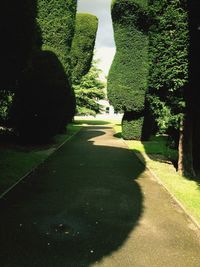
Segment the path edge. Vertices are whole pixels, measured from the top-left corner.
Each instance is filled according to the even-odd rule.
[[[0,195],[0,200],[1,200],[12,190],[18,185],[22,182],[29,176],[39,168],[49,157],[57,151],[66,143],[71,139],[77,134],[79,133],[82,128],[82,126],[79,130],[68,137],[57,147],[50,152],[48,156],[44,159],[37,165],[30,170],[12,185],[7,189]]]
[[[134,152],[136,151],[131,150],[136,156],[145,167],[151,174],[155,179],[168,193],[171,197],[183,211],[186,215],[194,224],[198,229],[199,231],[200,229],[200,224],[188,211],[185,207],[171,192],[167,187],[162,181],[158,175],[149,167],[147,165],[144,158],[141,157],[140,153]],[[149,157],[148,156],[145,152],[145,156]],[[124,142],[126,143],[125,140]]]

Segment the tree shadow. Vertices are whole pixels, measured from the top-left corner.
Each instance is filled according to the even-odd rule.
[[[143,196],[137,179],[145,168],[134,154],[130,154],[129,149],[105,145],[107,138],[102,127],[87,127],[85,131],[81,131],[70,141],[54,154],[34,173],[12,191],[0,202],[1,210],[0,232],[2,244],[0,262],[2,267],[8,266],[13,267],[37,266],[41,267],[87,266],[100,260],[121,248],[137,224],[143,211]]]
[[[113,136],[117,138],[122,138],[122,133],[120,132],[113,135]]]

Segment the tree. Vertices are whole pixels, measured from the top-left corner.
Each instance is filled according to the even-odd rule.
[[[186,0],[174,0],[170,1],[149,0],[149,6],[150,14],[153,22],[149,33],[149,52],[150,62],[149,79],[148,100],[158,126],[160,132],[169,133],[176,141],[177,145],[179,144],[179,170],[181,174],[193,173],[191,138],[192,133],[189,124],[191,119],[186,114],[187,106],[185,96],[189,93],[188,80],[188,50],[189,42],[188,21],[187,4]]]
[[[186,95],[186,107],[187,105],[186,113],[189,123],[185,125],[185,132],[191,131],[190,141],[192,152],[193,162],[193,166],[196,173],[199,173],[200,167],[200,157],[199,153],[200,149],[200,124],[199,119],[200,115],[200,111],[199,104],[200,106],[199,95],[199,83],[200,71],[199,67],[200,57],[200,53],[199,49],[200,45],[200,27],[199,29],[200,22],[200,18],[199,14],[200,10],[200,3],[198,0],[187,1],[188,6],[189,18],[189,38],[190,36],[189,43],[189,88]],[[187,135],[184,140],[187,142]]]
[[[124,112],[124,116],[122,122],[122,134],[125,139],[141,139],[144,114],[144,109],[145,95],[147,87],[148,65],[148,37],[147,33],[148,29],[148,23],[147,0],[142,0],[138,1],[134,0],[114,0],[112,7],[112,18],[114,26],[114,32],[117,51],[109,73],[108,82],[108,97],[111,103],[117,112]]]
[[[98,21],[97,17],[90,14],[84,14],[78,13],[76,16],[76,21],[75,34],[73,39],[72,46],[70,54],[71,59],[72,75],[72,83],[74,84],[78,84],[83,76],[86,75],[89,70],[90,69],[93,56],[93,52],[95,43],[97,29],[98,25]]]
[[[74,86],[76,97],[77,109],[77,113],[80,115],[95,115],[100,112],[101,108],[101,106],[98,102],[98,100],[102,99],[105,97],[105,93],[103,89],[105,88],[105,84],[100,80],[99,76],[101,71],[97,68],[96,63],[93,63],[93,64],[90,70],[86,75],[81,78],[80,84]]]

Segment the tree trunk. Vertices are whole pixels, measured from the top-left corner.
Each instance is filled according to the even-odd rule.
[[[185,117],[182,122],[180,128],[180,134],[179,141],[178,154],[179,158],[178,159],[178,173],[183,176],[192,177],[196,176],[195,175],[195,172],[193,166],[193,142],[192,138],[193,134],[193,124],[191,116],[188,115],[190,114],[186,114]]]

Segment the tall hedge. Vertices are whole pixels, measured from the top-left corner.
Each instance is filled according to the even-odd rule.
[[[95,42],[97,29],[98,25],[98,21],[97,17],[90,14],[84,14],[78,13],[76,16],[76,22],[75,33],[72,44],[71,52],[71,56],[72,78],[72,83],[74,84],[78,84],[83,76],[88,72],[91,66],[91,62],[93,57],[93,53]]]
[[[71,74],[70,51],[74,34],[75,25],[75,21],[77,1],[71,0],[59,0],[55,1],[51,0],[38,0],[38,11],[37,20],[39,25],[41,29],[43,45],[42,49],[44,50],[53,52],[55,54],[62,65],[65,73],[68,80],[67,84],[68,90],[68,100],[66,101],[66,105],[69,105],[69,112],[66,116],[66,123],[70,121],[73,117],[75,113],[75,96],[73,90],[71,86]]]
[[[112,17],[114,28],[114,33],[117,51],[109,73],[108,82],[108,97],[115,110],[120,112],[124,112],[124,115],[122,123],[122,134],[125,139],[141,139],[144,111],[145,94],[147,87],[148,63],[148,37],[147,33],[148,27],[147,0],[114,0],[112,7]]]
[[[11,123],[20,137],[29,142],[42,142],[48,140],[56,134],[64,130],[68,122],[71,121],[75,113],[75,97],[68,78],[70,69],[69,58],[69,53],[73,37],[75,24],[76,2],[70,0],[48,1],[38,0],[38,10],[37,19],[38,27],[36,28],[37,38],[35,41],[35,48],[28,66],[18,83],[18,88],[14,98],[14,102],[11,111]]]
[[[67,75],[70,76],[70,51],[73,37],[74,33],[74,29],[75,25],[74,26],[76,12],[76,8],[77,0],[38,0],[38,13],[37,20],[42,30],[43,48],[45,50],[51,51],[55,53],[62,64]]]
[[[35,16],[36,18],[37,0],[24,0],[16,1],[2,0],[0,6],[1,13],[0,20],[0,32],[1,36],[0,49],[0,64],[1,68],[0,83],[0,90],[15,90],[16,82],[30,59],[31,54],[34,40],[35,36],[36,25]]]
[[[184,111],[185,104],[184,93],[187,89],[188,81],[188,47],[189,43],[188,32],[188,18],[186,0],[175,0],[169,1],[149,0],[149,8],[152,21],[152,25],[149,32],[149,52],[150,58],[149,81],[150,106],[151,106],[159,127],[161,131],[165,131],[171,128],[172,130],[176,128],[179,129],[180,125],[180,121]]]
[[[56,134],[63,130],[63,126],[66,126],[67,115],[70,116],[71,109],[70,106],[70,87],[64,70],[62,65],[55,54],[49,51],[39,51],[33,57],[31,66],[24,73],[23,79],[20,80],[18,91],[15,95],[12,111],[13,123],[21,139],[30,142],[43,142],[54,136]]]

